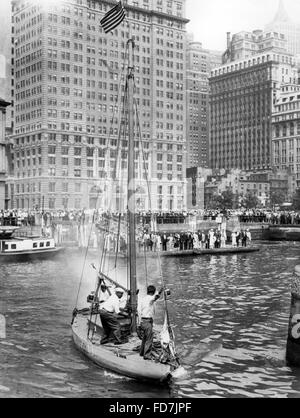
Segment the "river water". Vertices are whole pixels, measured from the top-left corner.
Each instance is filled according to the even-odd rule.
[[[89,254],[83,270],[84,255],[79,253],[69,253],[54,260],[29,263],[13,263],[0,266],[0,312],[6,316],[6,339],[0,339],[0,398],[11,397],[79,397],[120,398],[225,397],[300,397],[300,370],[287,368],[284,360],[290,305],[290,281],[294,266],[300,263],[300,243],[260,243],[261,252],[250,254],[192,258],[162,258],[162,268],[166,282],[172,293],[169,305],[178,349],[187,374],[175,380],[170,389],[148,385],[115,375],[95,366],[74,348],[71,337],[70,322],[82,271],[84,279],[78,298],[82,304],[88,292],[93,289],[95,277],[89,263],[97,260],[97,254]],[[147,271],[148,283],[158,284],[159,271],[156,263],[151,259]]]

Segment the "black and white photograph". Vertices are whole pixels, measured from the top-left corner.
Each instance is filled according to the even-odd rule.
[[[116,414],[191,416],[200,398],[300,398],[300,2],[296,0],[0,0],[0,399],[97,398],[104,417]]]

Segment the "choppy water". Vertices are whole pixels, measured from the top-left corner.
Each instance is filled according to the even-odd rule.
[[[83,256],[76,254],[49,261],[21,264],[2,265],[0,271],[0,312],[5,314],[7,323],[7,338],[0,341],[0,397],[121,397],[125,398],[136,397],[300,397],[300,370],[287,368],[284,360],[290,304],[290,279],[295,265],[300,263],[300,243],[262,243],[261,253],[212,257],[173,259],[162,259],[162,266],[168,286],[171,290],[170,311],[175,330],[178,350],[188,374],[175,382],[169,390],[147,385],[109,373],[95,366],[75,349],[71,340],[70,321],[81,273]],[[84,276],[90,276],[90,283],[82,286],[79,300],[84,300],[94,281],[93,271],[88,266]],[[148,282],[157,283],[158,269],[154,261],[150,261]],[[89,261],[95,261],[96,254],[89,256]]]

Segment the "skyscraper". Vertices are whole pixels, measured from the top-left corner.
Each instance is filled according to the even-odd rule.
[[[5,136],[6,126],[6,115],[7,109],[11,104],[1,98],[0,99],[0,210],[6,209],[6,186],[7,166],[7,162],[6,151],[7,145]]]
[[[275,168],[284,172],[288,172],[296,177],[296,187],[300,188],[300,141],[299,137],[300,133],[300,85],[291,85],[285,87],[276,101],[272,118],[273,126],[273,164]]]
[[[221,58],[222,54],[204,49],[200,42],[195,42],[191,38],[187,45],[187,139],[188,153],[187,164],[188,168],[195,167],[200,167],[207,168],[209,163],[208,158],[208,135],[209,131],[208,126],[209,94],[209,84],[208,80],[211,70],[215,67],[221,65]]]
[[[116,2],[108,0],[87,1],[83,0],[38,2],[33,0],[13,0],[14,41],[13,69],[15,75],[14,96],[15,119],[14,134],[14,192],[11,198],[13,206],[27,208],[37,206],[51,209],[93,207],[99,193],[102,204],[109,193],[106,181],[112,177],[117,151],[118,123],[115,117],[120,111],[119,87],[124,85],[125,55],[126,45],[131,31],[136,43],[135,65],[136,100],[139,111],[145,162],[151,178],[150,186],[153,210],[181,210],[185,208],[186,130],[186,95],[184,87],[186,68],[185,0],[169,1],[137,0],[124,2],[128,19],[112,33],[105,35],[100,25],[101,18]],[[136,156],[136,169],[138,175],[141,170],[141,151],[137,143]],[[126,143],[122,143],[122,168],[126,168]],[[145,188],[141,201],[141,209],[149,208]]]
[[[234,34],[230,40],[230,33],[227,33],[227,49],[223,56],[223,64],[235,61],[249,58],[255,55],[261,54],[270,51],[275,51],[279,53],[288,52],[287,40],[284,34],[276,32],[265,32],[261,30],[254,30],[256,31],[248,32],[244,31]]]
[[[272,22],[265,26],[265,32],[278,32],[276,33],[284,34],[287,40],[287,47],[288,51],[294,55],[300,54],[300,23],[296,23],[292,21],[287,12],[284,6],[283,0],[279,0],[279,5],[278,10]]]
[[[281,54],[272,51],[268,53],[254,56],[247,59],[229,63],[212,71],[210,82],[211,91],[210,104],[210,168],[225,169],[260,170],[270,169],[272,164],[272,114],[277,95],[283,85],[295,84],[297,80],[297,70],[294,58],[289,53]]]
[[[11,102],[11,7],[8,1],[2,1],[0,4],[0,96],[7,101]],[[11,128],[12,118],[12,107],[8,107],[6,115],[6,126]]]

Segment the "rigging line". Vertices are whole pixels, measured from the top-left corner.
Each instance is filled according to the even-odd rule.
[[[119,213],[119,221],[118,226],[117,243],[116,253],[115,264],[115,270],[117,267],[118,254],[119,248],[119,241],[120,237],[121,217],[121,213]]]
[[[96,210],[95,208],[93,215],[90,231],[88,239],[87,245],[84,262],[82,272],[81,283],[82,281],[83,275],[86,263],[87,255],[88,253],[90,240],[92,232],[93,227],[95,224]],[[100,191],[98,188],[96,203],[96,207],[99,198],[100,192]],[[92,314],[93,308],[93,304],[92,303],[91,316]],[[89,329],[88,334],[90,330],[90,325],[89,327]],[[77,306],[78,299],[77,300],[76,304]],[[78,293],[78,297],[79,297],[79,291]]]
[[[147,171],[146,169],[146,165],[144,151],[142,142],[141,140],[142,147],[142,151],[144,163],[144,167],[147,185],[148,186],[149,204],[150,213],[152,214],[152,207],[150,189],[150,184]],[[164,296],[164,302],[167,319],[168,328],[170,335],[171,338],[174,342],[174,334],[171,326],[168,309],[167,297],[165,293],[166,292],[163,292]],[[162,269],[161,257],[159,251],[157,252],[158,256],[158,264],[163,287],[164,287],[165,289],[166,285],[163,274]],[[136,111],[137,119],[137,123],[140,137],[141,139],[141,130],[138,112],[136,100],[135,102]]]
[[[139,119],[136,99],[134,99],[134,105],[136,109],[136,117],[137,121],[136,125],[138,132],[138,136],[140,145],[140,149],[142,154],[143,160],[143,164],[145,173],[147,173],[146,169],[144,152],[143,147],[142,141],[140,124]],[[145,241],[144,242],[144,255],[145,273],[146,285],[148,288],[148,274],[147,255]],[[148,186],[148,194],[150,200],[150,190]],[[142,167],[140,173],[141,181],[142,179],[142,171]],[[134,85],[136,89],[136,85],[134,83]],[[147,174],[146,176],[146,182],[147,180]]]
[[[145,174],[149,200],[150,212],[151,210],[151,201],[150,186],[148,180],[148,175],[147,171],[145,155],[143,146],[140,123],[138,111],[137,102],[138,101],[134,100],[134,104],[136,109],[136,116],[137,122],[138,136],[140,140],[140,147],[142,152],[143,164],[144,172]],[[147,262],[147,255],[145,249],[145,244],[144,247],[145,262],[146,276],[146,283],[148,287],[148,281]]]
[[[77,295],[75,307],[77,308],[78,300],[79,300],[79,296],[82,284],[83,276],[86,263],[87,256],[89,248],[89,244],[91,236],[92,230],[92,226],[90,230],[90,231],[87,245],[85,254],[83,266],[81,274],[80,283]],[[95,219],[96,210],[95,210],[93,215],[92,224],[93,225],[94,225]],[[98,202],[99,194],[99,190],[97,196],[97,200]]]
[[[122,67],[122,71],[123,70],[121,75],[118,89],[117,102],[117,106],[119,102],[119,100],[120,96],[121,97],[120,93],[121,89],[122,77],[125,73],[126,52],[125,51]],[[110,147],[110,142],[111,128],[112,128],[115,117],[115,105],[114,107],[113,114],[113,118],[112,118],[110,127],[109,131],[109,135],[106,150],[106,160],[107,158],[108,151]],[[117,168],[117,157],[116,160],[112,177],[112,181],[114,184]],[[113,199],[113,194],[112,192],[109,203],[109,208],[111,208]],[[119,115],[126,112],[124,110],[124,104],[121,113],[120,110],[120,106],[118,106],[119,109]],[[108,226],[108,232],[110,229],[111,221],[110,219]],[[106,172],[106,181],[108,178],[108,169]],[[121,128],[119,131],[119,135],[121,133],[120,132]],[[119,145],[118,143],[118,147],[119,149]],[[123,100],[124,102],[124,97]],[[120,115],[119,118],[120,120]]]
[[[120,94],[121,89],[122,77],[125,73],[125,65],[126,57],[126,53],[125,51],[124,58],[121,70],[121,74],[118,86],[117,95],[115,103],[113,106],[113,115],[111,120],[110,121],[109,133],[108,138],[107,144],[106,151],[109,149],[109,145],[111,134],[111,129],[114,123],[116,111],[116,107],[120,108],[118,106]],[[112,73],[111,68],[110,68],[107,63],[106,65],[110,73],[111,75]]]
[[[108,251],[107,245],[106,245],[103,252],[102,251],[102,256],[100,265],[100,269],[104,269],[105,266],[103,265]],[[110,239],[109,238],[109,234],[112,221],[112,217],[109,217],[108,222],[107,228],[106,235],[104,238],[104,243],[106,242],[106,238]],[[115,112],[115,105],[114,107],[113,116],[110,127],[108,140],[106,148],[106,152],[108,150],[110,146],[110,136],[111,128],[113,124]],[[120,91],[121,89],[122,77],[121,75],[118,89],[117,104],[119,103]],[[110,200],[108,205],[109,209],[110,209],[112,205],[113,198],[113,194],[111,194]],[[124,54],[123,68],[125,68],[126,54]],[[115,173],[113,173],[113,179],[112,179],[114,182]],[[106,153],[106,160],[107,158],[107,152]],[[107,180],[107,175],[106,177],[106,182]],[[109,210],[108,211],[108,216],[109,214]]]
[[[97,282],[95,292],[94,300],[91,305],[90,314],[90,318],[88,330],[88,339],[90,333],[91,323],[94,307],[95,307],[98,299],[98,295],[102,281],[100,277],[100,273],[103,267],[103,257],[102,257],[101,262],[97,276]],[[106,246],[107,236],[105,236],[103,242],[103,251],[102,256],[105,250]],[[96,324],[97,318],[97,314],[96,312],[95,322]],[[94,335],[94,330],[93,332],[92,339]]]
[[[117,196],[121,194],[122,186],[121,179],[118,185],[117,184],[117,180],[118,176],[116,172],[121,171],[121,157],[122,151],[121,140],[122,132],[126,124],[125,117],[125,110],[126,92],[124,92],[122,109],[121,116],[121,122],[119,131],[118,136],[118,141],[117,145],[115,165],[113,175],[113,183],[116,188],[115,195],[117,204]],[[119,208],[116,204],[116,209],[119,213],[118,228],[118,233],[116,238],[117,240],[117,245],[115,249],[116,250],[115,267],[116,270],[117,266],[118,255],[119,245],[120,234],[121,212],[121,200],[119,197]],[[117,190],[117,186],[119,187],[119,190]],[[117,169],[119,165],[119,170]],[[113,195],[112,198],[113,200]]]
[[[117,177],[118,164],[119,158],[118,158],[121,147],[121,137],[123,125],[124,122],[124,126],[126,121],[125,119],[125,105],[126,97],[125,99],[126,93],[126,86],[127,80],[124,87],[124,95],[121,101],[119,102],[122,102],[122,107],[120,112],[119,110],[119,118],[121,122],[119,128],[118,132],[117,147],[117,152],[116,156],[114,169],[113,176],[113,180],[116,181]]]
[[[119,108],[120,108],[119,102],[119,98],[121,97],[120,91],[121,92],[122,77],[125,73],[126,52],[128,47],[127,45],[124,57],[124,58],[121,70],[121,74],[119,82],[117,95],[115,105],[113,105],[113,115],[111,120],[110,118],[110,123],[108,136],[106,145],[105,150],[105,154],[107,163],[110,165],[108,155],[108,151],[110,150],[110,146],[111,132],[113,132],[113,126],[115,118],[116,110],[116,106],[118,109],[118,113],[120,114]],[[109,178],[108,176],[109,170],[107,166],[105,179],[105,183],[107,186],[107,181]],[[109,209],[111,206],[113,197],[111,195],[111,199],[109,203]]]

